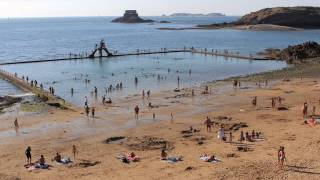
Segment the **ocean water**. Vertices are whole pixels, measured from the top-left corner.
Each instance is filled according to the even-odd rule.
[[[237,17],[145,17],[156,20],[169,20],[171,24],[161,24],[157,23],[147,24],[117,24],[109,22],[115,17],[81,17],[77,18],[32,18],[10,19],[0,19],[0,62],[27,61],[65,56],[71,53],[77,54],[91,51],[96,43],[104,39],[111,51],[130,52],[140,49],[158,50],[162,48],[174,48],[191,47],[235,51],[245,54],[254,54],[266,48],[283,48],[289,45],[311,40],[320,42],[320,30],[294,31],[287,32],[283,31],[275,31],[263,32],[232,30],[196,30],[174,31],[160,30],[156,28],[171,27],[190,27],[200,24],[208,24],[222,22],[228,22],[238,19]],[[123,81],[126,87],[122,92],[114,93],[110,96],[125,96],[129,94],[141,93],[142,88],[156,90],[176,87],[176,80],[177,76],[174,71],[179,70],[186,72],[191,68],[193,73],[190,78],[187,73],[180,73],[182,86],[190,86],[196,83],[229,77],[235,75],[240,75],[282,68],[287,66],[282,62],[263,61],[227,60],[221,57],[209,57],[179,53],[178,54],[115,58],[110,59],[74,61],[50,63],[28,64],[0,67],[19,74],[23,74],[44,83],[46,87],[52,85],[56,87],[57,94],[76,104],[83,100],[83,97],[93,91],[93,86],[97,86],[101,93],[106,85]],[[0,90],[0,95],[17,93],[14,87],[0,80],[0,84],[6,91]],[[87,74],[92,81],[90,85],[83,85],[84,79],[73,81],[74,76],[78,77]],[[136,75],[142,79],[147,76],[136,88],[132,79]],[[156,75],[167,76],[167,81],[158,83],[156,77],[149,78]],[[75,88],[76,92],[74,97],[68,97],[71,86]],[[166,75],[167,68],[172,68],[172,74]],[[110,75],[115,72],[115,76]]]

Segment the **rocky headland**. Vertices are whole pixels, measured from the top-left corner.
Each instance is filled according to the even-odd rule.
[[[114,23],[151,23],[155,21],[151,20],[147,19],[147,20],[140,18],[136,10],[126,10],[124,15],[122,16],[124,17],[121,17],[117,18],[111,21]]]
[[[264,31],[277,31],[281,30],[286,31],[293,31],[307,29],[313,29],[320,28],[320,7],[276,7],[274,8],[268,8],[264,9],[254,12],[245,15],[238,20],[233,22],[228,22],[211,24],[207,25],[199,25],[195,27],[185,28],[183,29],[220,29],[224,28],[231,29],[243,30]],[[175,30],[174,28],[169,30]],[[181,30],[180,28],[176,30]]]
[[[313,59],[316,58],[316,60],[319,60],[320,54],[320,45],[316,42],[306,42],[304,43],[292,46],[288,46],[287,48],[280,50],[282,49],[271,49],[273,48],[267,49],[261,53],[259,54],[271,59],[277,59],[286,61],[289,63],[299,63],[303,61],[301,60],[305,61],[309,59]]]

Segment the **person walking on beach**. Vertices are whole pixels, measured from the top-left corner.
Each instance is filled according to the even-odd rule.
[[[205,124],[207,128],[207,132],[211,132],[211,126],[212,124],[211,119],[207,116],[205,123]]]
[[[74,161],[76,159],[76,155],[78,152],[78,151],[75,145],[73,145],[72,148],[72,153],[74,157]]]
[[[147,97],[150,98],[151,92],[149,89],[147,92]]]
[[[146,91],[142,90],[142,97],[144,100],[145,96],[145,92]]]
[[[25,154],[27,158],[27,164],[30,165],[32,160],[31,152],[31,148],[29,145],[25,151]]]
[[[280,146],[280,148],[278,152],[278,163],[280,167],[280,169],[283,169],[284,161],[286,160],[286,156],[284,151],[284,147],[282,146]]]
[[[230,130],[229,137],[229,142],[232,143],[233,135],[232,137],[232,132]]]
[[[138,121],[139,116],[138,118],[139,113],[139,109],[138,105],[136,105],[134,110],[135,112],[135,117]]]

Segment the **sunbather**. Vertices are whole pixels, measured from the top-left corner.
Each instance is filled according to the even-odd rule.
[[[61,159],[62,159],[61,155],[57,152],[56,155],[53,160],[59,163],[63,162],[62,161]]]

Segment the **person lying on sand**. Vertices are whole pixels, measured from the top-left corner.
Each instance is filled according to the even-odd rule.
[[[121,162],[126,163],[135,162],[139,162],[140,160],[140,159],[134,152],[130,152],[130,153],[117,156],[117,160],[118,158]]]
[[[210,156],[206,154],[203,155],[202,156],[201,154],[200,159],[206,162],[214,163],[221,162],[221,160],[220,160],[215,157],[215,155]]]
[[[181,156],[176,157],[172,156],[173,157],[168,157],[168,154],[164,151],[166,150],[162,150],[161,153],[161,160],[164,161],[175,163],[176,162],[184,160],[183,159],[183,157]]]

